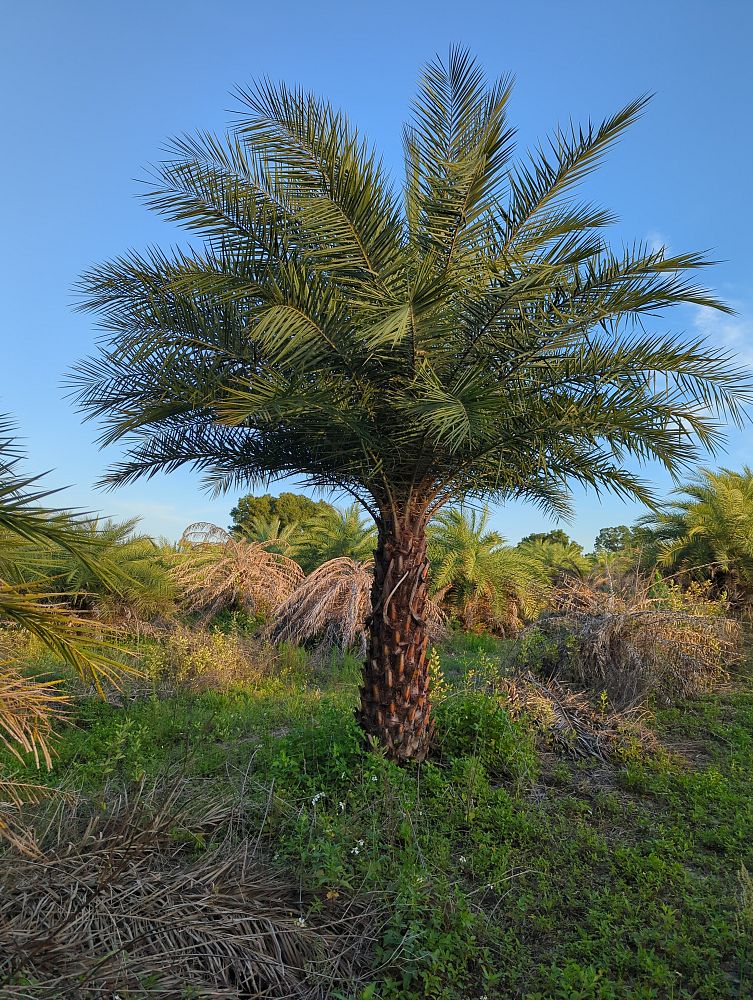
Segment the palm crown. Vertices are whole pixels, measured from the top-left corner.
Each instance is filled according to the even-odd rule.
[[[507,78],[487,86],[478,65],[460,48],[427,66],[404,138],[405,180],[398,191],[380,160],[345,115],[310,94],[265,82],[240,93],[240,114],[226,137],[203,134],[174,141],[172,158],[158,167],[148,204],[202,236],[204,244],[187,252],[132,254],[89,271],[83,281],[84,305],[99,311],[109,332],[98,357],[77,368],[78,397],[87,414],[103,419],[102,442],[127,441],[127,454],[105,477],[113,485],[191,462],[216,489],[297,473],[313,485],[339,488],[359,500],[374,516],[384,551],[377,550],[374,606],[403,601],[411,630],[420,632],[425,598],[425,526],[442,505],[458,497],[527,498],[558,514],[567,512],[569,480],[649,499],[649,488],[624,466],[626,457],[657,459],[671,469],[694,458],[698,444],[713,448],[720,436],[719,416],[739,419],[750,389],[723,351],[668,335],[646,335],[640,323],[679,301],[722,307],[690,274],[707,261],[696,253],[674,256],[638,245],[614,253],[601,235],[611,213],[574,199],[574,189],[639,115],[646,99],[636,100],[597,126],[559,131],[521,162],[514,162],[514,133],[507,116],[511,85]],[[398,701],[383,695],[377,715],[396,716]],[[365,685],[376,691],[387,675],[379,652],[375,677]],[[425,642],[419,633],[407,656],[422,659]]]

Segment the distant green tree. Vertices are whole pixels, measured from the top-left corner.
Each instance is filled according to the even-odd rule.
[[[549,542],[567,546],[571,544],[578,544],[573,542],[564,530],[558,528],[545,532],[540,532],[532,533],[522,538],[519,544],[543,542]]]
[[[611,552],[620,552],[635,547],[637,540],[636,529],[623,525],[602,528],[595,539],[595,549],[596,553]]]
[[[277,497],[267,494],[260,496],[247,495],[240,498],[237,505],[230,511],[232,523],[229,527],[230,532],[237,537],[252,537],[254,523],[270,522],[279,519],[280,529],[295,524],[300,525],[312,521],[321,515],[334,510],[333,506],[325,501],[315,501],[304,495],[284,491]]]

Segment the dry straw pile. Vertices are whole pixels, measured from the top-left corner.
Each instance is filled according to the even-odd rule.
[[[635,587],[622,593],[601,589],[570,578],[552,596],[552,611],[537,624],[544,633],[568,637],[568,648],[558,673],[560,677],[595,691],[606,691],[612,705],[620,709],[634,705],[650,697],[667,704],[710,691],[729,678],[728,670],[740,659],[740,624],[724,615],[700,613],[690,605],[668,608],[648,596],[648,587]]]
[[[26,851],[8,849],[0,873],[0,982],[3,997],[98,998],[104,996],[151,995],[178,1000],[190,994],[208,998],[323,998],[356,982],[365,924],[344,902],[316,907],[296,883],[273,872],[242,841],[235,846],[228,841],[197,854],[185,844],[210,841],[230,818],[228,807],[205,806],[201,819],[179,804],[176,790],[168,794],[139,792],[134,802],[122,796],[97,815],[81,806],[61,805],[28,842]]]

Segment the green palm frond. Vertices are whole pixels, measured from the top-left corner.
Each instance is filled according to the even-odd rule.
[[[579,187],[646,108],[641,97],[599,124],[561,128],[530,154],[516,159],[508,113],[510,80],[488,84],[470,54],[458,48],[427,66],[404,138],[406,169],[402,198],[376,153],[345,115],[311,93],[265,82],[239,92],[238,116],[226,135],[181,137],[156,171],[147,201],[159,213],[186,226],[198,240],[190,252],[133,254],[93,269],[82,280],[82,305],[99,313],[107,332],[99,356],[80,365],[72,378],[82,409],[102,424],[101,443],[123,442],[127,453],[104,476],[110,486],[191,464],[216,491],[296,473],[310,486],[342,490],[376,517],[419,500],[427,514],[464,497],[488,500],[529,499],[555,514],[568,513],[571,483],[652,501],[652,488],[625,464],[658,461],[674,474],[721,445],[726,420],[741,422],[753,394],[750,378],[723,348],[665,333],[655,317],[682,302],[726,309],[696,278],[709,262],[699,253],[672,254],[640,245],[611,249],[603,234],[612,214],[579,200]]]

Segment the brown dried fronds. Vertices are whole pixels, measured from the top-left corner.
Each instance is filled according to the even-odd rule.
[[[728,679],[728,668],[740,659],[741,630],[739,623],[722,615],[698,613],[692,606],[665,608],[642,592],[617,594],[593,589],[578,581],[569,581],[555,592],[552,612],[537,624],[543,632],[566,632],[570,637],[568,654],[561,665],[561,676],[598,692],[605,690],[611,703],[618,708],[636,704],[652,695],[665,704],[706,693]]]
[[[228,608],[248,609],[265,615],[272,612],[285,601],[304,577],[303,571],[294,560],[269,550],[275,541],[250,542],[235,538],[216,525],[196,522],[187,528],[181,539],[181,551],[176,555],[172,575],[184,607],[200,613],[206,620]]]
[[[15,976],[35,985],[26,995],[87,998],[141,990],[149,983],[156,996],[181,998],[191,991],[202,997],[252,997],[323,998],[357,980],[363,926],[346,902],[320,905],[297,884],[252,856],[245,841],[233,846],[228,841],[197,854],[190,847],[213,835],[229,818],[228,807],[197,802],[191,810],[181,805],[177,795],[142,794],[134,802],[122,797],[92,817],[92,807],[58,808],[40,827],[37,840],[43,853],[34,858],[13,850],[6,853],[0,876],[0,983],[10,984]]]
[[[44,762],[47,767],[51,767],[51,755],[50,742],[53,722],[65,718],[68,698],[59,692],[58,682],[41,680],[31,677],[26,677],[11,665],[0,663],[0,743],[22,761],[22,753],[33,754],[37,768]]]
[[[366,644],[365,621],[371,610],[371,591],[373,580],[373,562],[360,562],[347,557],[340,557],[325,562],[304,579],[286,601],[278,607],[269,629],[269,635],[272,640],[300,644],[318,637],[323,648],[338,648],[343,652],[358,645],[364,653]]]
[[[660,747],[656,736],[642,724],[640,716],[633,712],[619,712],[596,709],[585,693],[571,690],[552,678],[543,683],[529,673],[517,677],[502,680],[500,691],[513,718],[524,717],[531,721],[547,743],[555,749],[574,758],[594,757],[607,762],[620,748],[638,743],[649,752]]]
[[[367,620],[371,612],[371,594],[373,582],[373,561],[359,562],[347,557],[339,557],[324,563],[306,577],[285,602],[278,607],[267,633],[273,641],[286,641],[299,644],[318,638],[321,651],[337,648],[343,652],[356,647],[365,656]],[[430,600],[427,606],[427,620],[431,636],[434,640],[442,635],[446,618],[436,603]]]

